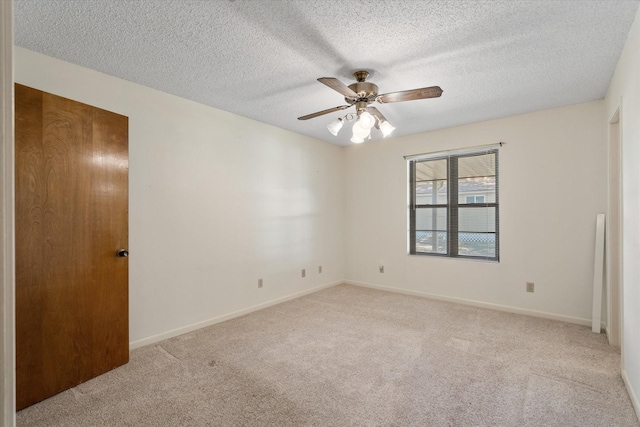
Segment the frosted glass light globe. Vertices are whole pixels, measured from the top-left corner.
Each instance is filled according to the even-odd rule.
[[[359,122],[361,127],[365,129],[371,129],[375,124],[375,119],[371,114],[366,111],[365,111],[360,114],[360,116],[358,122]]]
[[[361,126],[360,121],[361,120],[359,120],[354,123],[353,128],[353,136],[363,140],[369,136],[370,132],[370,128],[365,128]]]
[[[330,132],[332,134],[337,137],[338,132],[339,132],[343,125],[343,120],[340,118],[332,122],[327,125],[327,128]]]
[[[383,121],[385,122],[380,123],[379,127],[381,132],[383,133],[383,137],[385,137],[392,133],[395,128],[387,121]]]

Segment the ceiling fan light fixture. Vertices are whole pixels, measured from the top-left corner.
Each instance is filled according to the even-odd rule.
[[[339,118],[334,121],[328,124],[327,128],[332,135],[337,136],[342,127],[344,122],[343,118]]]
[[[351,139],[351,143],[352,142],[357,144],[365,142],[363,138],[358,138],[358,137],[354,135]]]
[[[380,131],[382,132],[384,138],[385,137],[386,137],[392,133],[395,129],[388,121],[384,121],[379,124]]]
[[[370,134],[370,128],[364,128],[360,122],[360,120],[359,120],[354,123],[352,130],[353,130],[353,137],[357,139],[361,139],[363,140],[369,136]]]
[[[365,111],[360,114],[359,120],[360,126],[366,129],[371,129],[375,124],[375,120],[376,120],[369,112]]]

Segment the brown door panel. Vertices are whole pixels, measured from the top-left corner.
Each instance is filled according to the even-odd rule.
[[[128,361],[128,259],[116,257],[116,250],[128,247],[128,119],[123,116],[20,85],[16,85],[16,348],[16,381],[17,405],[20,409],[78,384]]]

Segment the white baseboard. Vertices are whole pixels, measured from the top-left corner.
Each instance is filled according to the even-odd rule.
[[[472,306],[525,315],[553,320],[557,320],[587,326],[591,326],[591,319],[587,319],[534,310],[526,309],[503,305],[461,298],[445,296],[441,295],[386,286],[362,282],[345,280],[344,283],[352,285],[376,289],[410,295],[457,303]]]
[[[130,342],[128,347],[132,350],[149,345],[180,335],[244,315],[287,301],[331,287],[344,283],[343,281],[337,281],[312,288],[283,297],[272,300],[249,307],[226,314],[182,327],[149,337]]]
[[[636,413],[636,415],[640,420],[640,401],[631,384],[624,368],[621,372],[622,378],[629,396]]]

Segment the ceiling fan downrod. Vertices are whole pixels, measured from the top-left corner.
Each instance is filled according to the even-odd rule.
[[[354,71],[353,75],[357,82],[365,82],[369,75],[369,72],[365,70]]]

